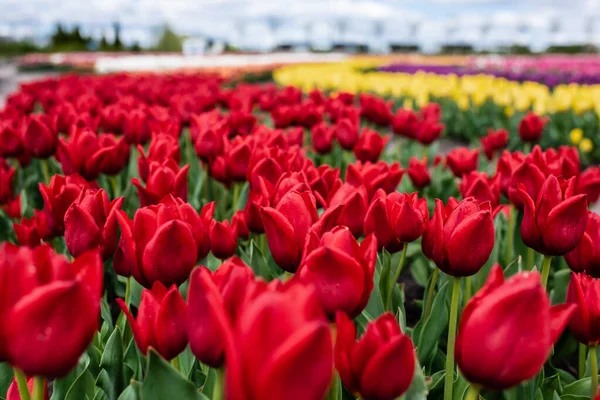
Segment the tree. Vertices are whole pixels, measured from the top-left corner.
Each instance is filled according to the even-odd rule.
[[[119,22],[114,22],[113,25],[114,30],[115,34],[115,38],[114,42],[113,47],[115,51],[119,51],[123,50],[123,45],[120,38],[120,33],[121,27]]]
[[[182,39],[170,28],[168,24],[165,24],[163,28],[162,33],[155,48],[156,51],[165,52],[182,52]]]

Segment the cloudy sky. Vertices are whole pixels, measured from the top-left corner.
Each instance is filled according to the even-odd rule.
[[[122,38],[126,43],[138,42],[144,45],[152,44],[165,21],[179,33],[190,35],[208,35],[228,40],[240,46],[255,48],[268,48],[278,41],[297,42],[310,41],[325,47],[334,40],[367,42],[375,46],[388,42],[416,42],[426,49],[434,49],[442,43],[453,42],[469,42],[479,47],[518,42],[540,49],[552,44],[600,42],[600,27],[594,28],[600,21],[600,0],[296,0],[85,0],[0,0],[0,36],[33,37],[40,40],[48,36],[58,21],[67,24],[80,24],[83,31],[98,38],[103,34],[110,37],[112,21],[119,21],[122,26]]]

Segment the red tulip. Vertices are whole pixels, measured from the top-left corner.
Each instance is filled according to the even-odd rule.
[[[337,336],[334,352],[335,365],[345,386],[353,393],[359,393],[362,398],[370,400],[385,400],[398,398],[408,390],[414,376],[416,360],[413,344],[409,336],[403,334],[394,316],[390,313],[384,313],[376,320],[368,323],[364,334],[357,342],[356,337],[356,328],[353,322],[342,312],[338,312],[336,316]]]
[[[270,207],[263,207],[260,211],[269,247],[274,260],[284,271],[295,272],[300,263],[305,239],[309,229],[318,220],[315,198],[308,192],[289,191],[274,208]]]
[[[352,150],[355,145],[359,139],[359,128],[357,123],[352,120],[348,118],[343,118],[336,121],[335,126],[335,132],[336,138],[343,149],[348,150]]]
[[[541,369],[575,309],[574,305],[563,304],[551,307],[549,298],[540,281],[540,275],[536,272],[524,272],[511,277],[505,283],[502,269],[496,264],[492,269],[485,285],[466,305],[461,317],[456,342],[456,360],[462,374],[469,382],[494,390],[505,390],[534,377]]]
[[[377,242],[373,235],[370,235],[359,245],[347,227],[338,226],[331,231],[324,233],[320,239],[313,237],[306,245],[304,259],[295,276],[303,283],[315,286],[317,294],[326,312],[332,319],[337,311],[342,311],[353,317],[357,316],[363,310],[367,303],[373,287],[373,277],[377,253]]]
[[[47,225],[54,236],[62,235],[65,229],[64,222],[64,217],[66,212],[70,206],[77,198],[82,190],[91,187],[81,176],[76,174],[65,177],[60,175],[56,175],[52,177],[48,186],[41,183],[39,185],[39,189],[44,202],[44,211]]]
[[[519,122],[518,128],[518,132],[520,137],[522,141],[527,142],[538,142],[542,135],[544,127],[548,121],[548,117],[541,117],[537,115],[532,112],[528,112],[524,118]]]
[[[139,158],[138,161],[138,169],[140,177],[143,181],[147,181],[151,162],[155,162],[162,163],[168,160],[173,160],[175,164],[179,164],[181,158],[180,153],[179,141],[171,135],[165,134],[155,134],[152,137],[148,150],[148,154],[146,155],[142,146],[138,145]]]
[[[0,119],[0,157],[16,157],[21,155],[25,152],[23,138],[24,123],[19,119],[18,121],[16,118],[12,120],[4,119]]]
[[[380,248],[385,248],[392,253],[402,250],[405,244],[416,240],[422,235],[429,220],[429,213],[427,207],[427,202],[425,198],[418,199],[417,192],[410,194],[394,192],[386,196],[381,190],[375,196],[370,205],[365,217],[364,224],[364,235],[374,233]]]
[[[416,112],[410,109],[399,108],[396,113],[392,120],[392,124],[393,132],[397,135],[406,137],[414,140],[417,136],[420,128],[420,123],[418,115]]]
[[[421,108],[420,112],[422,120],[427,121],[439,121],[442,116],[442,110],[440,104],[436,103],[429,103]]]
[[[374,195],[377,190],[381,189],[386,193],[394,192],[400,183],[405,170],[400,167],[400,163],[396,162],[391,164],[381,161],[375,163],[367,162],[363,163],[359,161],[348,165],[346,172],[346,181],[354,186],[358,187],[362,185],[366,187],[370,199]]]
[[[438,139],[445,127],[445,125],[440,123],[436,120],[425,119],[421,122],[418,134],[415,139],[423,145],[429,145]]]
[[[585,231],[578,245],[571,251],[564,256],[569,267],[572,271],[579,272],[585,271],[587,274],[596,277],[600,277],[600,215],[594,212],[589,212],[589,217]]]
[[[463,198],[473,197],[480,202],[490,202],[493,209],[495,209],[500,203],[500,187],[497,175],[491,178],[484,172],[473,171],[468,174],[463,175],[459,185],[459,189]]]
[[[408,167],[407,172],[414,186],[418,188],[422,188],[428,186],[431,182],[431,178],[428,167],[428,162],[427,158],[420,160],[413,156],[410,158]]]
[[[434,261],[438,268],[447,274],[458,277],[475,275],[487,261],[494,247],[494,227],[490,203],[484,203],[480,205],[478,201],[472,198],[468,198],[463,200],[455,206],[450,203],[446,208],[440,199],[436,199],[435,211],[423,236],[422,247],[423,253],[430,259]],[[469,242],[469,246],[464,245]]]
[[[353,149],[353,151],[357,159],[363,162],[376,162],[379,158],[385,146],[389,140],[389,136],[382,137],[377,131],[365,128],[362,131],[360,136]]]
[[[214,207],[214,203],[207,204],[202,210],[200,215],[187,203],[169,196],[162,200],[160,204],[141,208],[136,211],[133,221],[129,220],[124,212],[117,213],[117,220],[121,229],[122,236],[114,260],[114,267],[117,274],[125,276],[133,276],[140,284],[146,287],[151,287],[154,282],[159,281],[165,285],[180,284],[186,281],[196,262],[206,256],[210,250],[210,244],[208,230]]]
[[[34,215],[30,218],[24,218],[18,223],[14,222],[13,226],[18,243],[25,246],[34,247],[40,244],[42,240],[50,239],[51,234],[46,223],[45,215],[42,211],[34,210]]]
[[[319,124],[315,125],[311,128],[311,136],[312,144],[316,152],[320,154],[327,154],[331,152],[333,147],[333,140],[336,132],[334,127],[328,126],[324,123]]]
[[[600,167],[594,166],[590,166],[577,177],[576,191],[577,193],[586,194],[588,197],[588,202],[592,204],[597,202],[600,197]]]
[[[368,120],[380,126],[386,126],[390,124],[392,120],[391,103],[386,103],[384,100],[373,95],[363,93],[359,95],[360,107],[360,114]]]
[[[95,248],[100,248],[102,257],[105,261],[113,255],[117,246],[117,226],[116,215],[125,198],[120,197],[110,202],[105,190],[86,189],[81,192],[78,198],[74,201],[65,214],[65,243],[72,256],[77,257],[85,251]]]
[[[60,139],[57,151],[57,158],[60,162],[64,173],[70,175],[77,172],[87,180],[95,180],[100,173],[104,173],[110,175],[114,175],[122,171],[129,161],[129,144],[122,138],[117,139],[111,134],[102,134],[98,135],[89,129],[75,129],[72,130],[69,140]]]
[[[126,141],[132,144],[143,144],[147,142],[150,137],[150,130],[148,124],[148,119],[146,110],[140,108],[136,108],[127,112],[124,116],[123,133]]]
[[[538,252],[547,255],[564,255],[574,249],[579,243],[586,229],[588,218],[587,199],[586,195],[574,195],[574,178],[561,184],[557,178],[551,175],[546,180],[542,186],[535,202],[527,192],[525,186],[521,184],[519,190],[524,207],[524,215],[521,227],[521,235],[524,243]]]
[[[488,160],[492,160],[495,154],[502,150],[506,147],[508,143],[508,139],[509,135],[507,130],[503,129],[499,129],[495,131],[490,128],[487,136],[481,138],[481,142],[485,155]]]
[[[446,156],[446,161],[452,172],[455,176],[459,178],[466,174],[476,170],[478,165],[479,149],[475,149],[471,150],[466,147],[461,147],[453,150]]]
[[[223,362],[224,352],[226,343],[224,337],[225,321],[235,324],[242,304],[246,299],[246,295],[251,289],[251,285],[254,278],[252,270],[240,258],[232,257],[224,262],[214,273],[202,266],[194,270],[191,275],[188,292],[188,307],[187,332],[192,352],[201,362],[214,367],[219,367]]]
[[[98,327],[102,289],[103,266],[99,254],[95,251],[85,253],[70,263],[61,255],[55,254],[51,248],[45,245],[32,249],[4,243],[0,245],[0,290],[4,294],[0,303],[0,322],[3,328],[0,334],[0,358],[21,369],[26,375],[56,378],[64,376],[77,365],[79,358],[91,342]],[[74,325],[67,321],[78,321]]]
[[[142,207],[159,203],[166,195],[172,195],[181,199],[187,202],[189,163],[180,169],[176,162],[172,159],[167,159],[161,163],[153,161],[149,163],[149,167],[145,188],[136,177],[132,179],[132,184],[136,186],[138,191],[138,196]]]
[[[511,152],[504,150],[501,156],[498,160],[497,167],[497,174],[499,178],[500,188],[502,193],[508,196],[508,192],[512,175],[515,170],[520,167],[523,162],[525,158],[524,154],[520,152]]]
[[[158,353],[168,360],[174,358],[186,348],[188,341],[185,327],[187,316],[187,306],[176,285],[172,285],[168,290],[161,282],[156,281],[153,285],[151,290],[143,289],[141,299],[136,318],[134,318],[123,299],[117,299],[118,304],[129,321],[136,344],[143,354],[147,354],[150,347],[156,349]]]
[[[567,290],[566,303],[574,305],[575,311],[568,323],[569,329],[578,341],[588,346],[597,346],[600,341],[600,280],[587,275],[584,273],[579,274],[571,273],[571,279]]]
[[[235,226],[232,225],[226,220],[222,222],[212,220],[210,225],[209,234],[211,245],[211,251],[215,257],[224,260],[236,254],[238,234]]]
[[[28,153],[37,158],[45,159],[53,155],[56,151],[58,140],[58,135],[52,131],[51,122],[48,116],[44,114],[31,115],[31,116],[23,137],[24,146]]]
[[[0,158],[0,204],[7,204],[10,200],[14,198],[14,191],[13,187],[14,183],[14,177],[16,172],[16,168],[11,167],[5,160]]]
[[[251,301],[245,303],[229,336],[226,360],[225,392],[228,398],[253,400],[264,399],[280,399],[293,400],[320,399],[324,397],[331,380],[333,372],[333,345],[329,326],[322,312],[313,290],[304,286],[289,284],[277,290],[265,290]]]
[[[522,210],[524,206],[522,196],[519,194],[520,186],[523,185],[526,191],[531,198],[536,199],[545,180],[546,180],[546,176],[538,166],[532,162],[532,158],[529,154],[518,167],[514,169],[510,177],[507,189],[508,196],[510,201],[517,209]]]
[[[194,146],[196,153],[200,159],[205,160],[212,159],[223,152],[223,142],[229,134],[229,128],[226,120],[221,120],[220,122],[204,130],[199,131],[194,143]]]
[[[239,238],[248,239],[250,234],[250,231],[246,221],[245,215],[243,211],[238,210],[233,214],[231,221],[231,225],[234,230],[237,234]]]
[[[349,183],[345,183],[338,188],[336,192],[331,195],[329,202],[329,207],[342,206],[342,211],[337,223],[341,225],[347,226],[356,237],[362,236],[363,228],[363,222],[369,203],[369,197],[365,186],[363,185],[356,187]]]

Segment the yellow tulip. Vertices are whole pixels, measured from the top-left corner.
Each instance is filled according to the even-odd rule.
[[[579,149],[584,153],[589,153],[593,148],[593,143],[589,138],[585,138],[580,142],[579,147]]]
[[[582,129],[578,128],[574,128],[569,134],[570,138],[572,144],[577,145],[580,143],[583,137],[583,133]]]

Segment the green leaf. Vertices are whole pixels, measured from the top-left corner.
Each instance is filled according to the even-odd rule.
[[[0,363],[0,397],[5,397],[9,387],[13,380],[14,376],[13,369],[11,365],[7,363]]]
[[[404,400],[425,400],[427,397],[428,391],[426,382],[423,373],[422,368],[417,360],[415,367],[415,374],[409,388],[403,397]]]
[[[146,377],[141,387],[141,398],[144,400],[162,400],[166,399],[189,400],[199,400],[203,398],[193,385],[182,376],[179,372],[172,368],[170,364],[164,360],[152,349],[149,350],[148,357]]]
[[[420,364],[426,364],[436,347],[440,337],[445,330],[448,323],[449,316],[448,305],[448,282],[445,282],[435,297],[429,318],[425,322],[418,338],[417,353]]]
[[[382,255],[378,264],[380,265],[379,288],[381,301],[384,306],[389,295],[390,297],[391,287],[391,257],[389,253],[385,249],[382,251]]]
[[[563,396],[562,394],[561,399],[563,399],[565,395],[580,396],[588,396],[589,399],[591,383],[591,378],[587,377],[576,381],[564,387]]]
[[[87,370],[90,364],[90,358],[86,352],[80,358],[77,366],[66,376],[60,379],[54,381],[53,386],[53,391],[52,395],[51,400],[61,400],[66,399],[70,389],[75,383],[78,379],[82,378],[84,374]],[[85,397],[81,397],[80,399],[85,399]]]
[[[235,206],[235,210],[241,210],[245,209],[245,208],[249,194],[249,184],[250,183],[246,182],[243,187],[242,189],[236,205]]]
[[[107,342],[99,364],[107,373],[109,380],[109,385],[105,390],[109,399],[116,400],[126,385],[123,376],[123,347],[120,328],[116,327]]]
[[[552,304],[560,304],[565,302],[567,289],[570,280],[571,272],[569,269],[565,269],[557,271],[553,274],[553,289],[551,294]]]
[[[254,271],[255,275],[263,278],[269,281],[274,278],[269,268],[268,263],[265,257],[259,248],[254,240],[251,241],[250,261],[249,265]]]
[[[139,400],[141,399],[140,392],[140,386],[139,382],[138,382],[133,381],[123,392],[119,397],[118,400]]]

